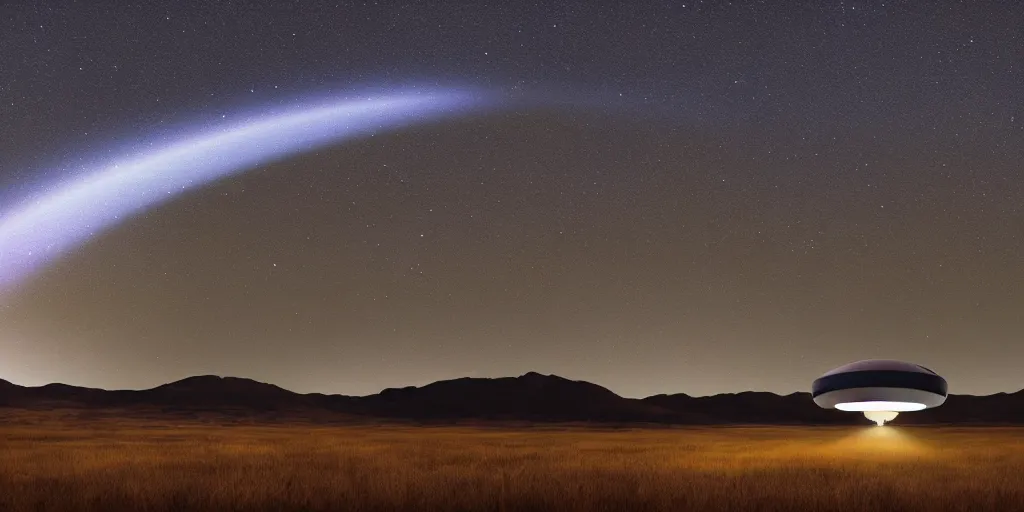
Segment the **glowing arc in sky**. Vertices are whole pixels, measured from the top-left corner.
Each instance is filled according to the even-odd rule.
[[[344,101],[300,109],[194,135],[174,144],[85,172],[79,178],[54,188],[22,205],[0,211],[0,291],[18,284],[57,258],[133,215],[172,199],[181,193],[261,164],[381,130],[394,129],[451,116],[494,105],[491,98],[478,92],[456,91],[437,91],[401,94]]]

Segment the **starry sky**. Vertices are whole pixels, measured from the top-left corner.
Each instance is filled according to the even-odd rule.
[[[146,388],[199,373],[249,377],[297,391],[361,395],[448,378],[508,376],[535,371],[595,382],[627,397],[680,392],[701,395],[748,390],[805,391],[822,372],[857,359],[893,357],[925,365],[947,378],[952,393],[985,394],[1024,388],[1024,112],[1024,4],[1017,2],[683,2],[598,8],[589,2],[496,3],[372,2],[150,2],[111,9],[99,2],[8,2],[0,7],[0,210],[61,183],[87,164],[134,153],[158,140],[306,99],[416,87],[475,87],[520,99],[513,106],[388,130],[269,162],[177,196],[98,234],[0,298],[0,378],[28,386],[57,382],[105,388]]]

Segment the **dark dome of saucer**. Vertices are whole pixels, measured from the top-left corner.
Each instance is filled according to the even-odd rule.
[[[841,366],[826,373],[821,377],[815,380],[812,386],[812,397],[839,390],[858,388],[897,388],[921,390],[945,397],[948,391],[947,381],[933,371],[925,367],[911,363],[891,360],[864,360]]]

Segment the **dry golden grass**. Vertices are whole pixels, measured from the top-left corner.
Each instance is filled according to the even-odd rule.
[[[964,510],[1024,510],[1024,429],[871,427],[845,428],[736,428],[607,430],[576,428],[471,428],[268,425],[219,426],[188,423],[178,425],[110,419],[72,420],[44,416],[29,418],[0,410],[0,511],[337,510],[737,510]]]

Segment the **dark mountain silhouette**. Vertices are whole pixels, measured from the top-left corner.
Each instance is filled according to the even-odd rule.
[[[247,408],[258,410],[284,410],[308,407],[313,404],[305,396],[284,389],[274,385],[243,378],[206,375],[187,378],[140,392],[137,398],[140,402],[163,406],[193,408],[219,408],[224,407]]]
[[[79,387],[56,383],[37,387],[24,387],[13,385],[7,389],[0,385],[0,405],[17,406],[53,406],[115,407],[148,406],[167,408],[196,409],[244,408],[256,410],[267,410],[295,408],[305,405],[304,396],[273,385],[241,378],[210,376],[196,376],[146,390],[124,390],[108,391],[100,389]]]
[[[0,379],[0,407],[40,409],[67,408],[96,409],[144,409],[148,411],[228,413],[238,415],[269,413],[321,418],[332,415],[379,420],[383,419],[440,422],[471,420],[565,422],[696,424],[803,424],[808,425],[863,424],[867,422],[860,414],[818,409],[807,392],[780,396],[769,392],[747,392],[698,397],[682,394],[658,395],[640,399],[624,398],[599,385],[531,372],[518,377],[492,378],[464,378],[441,381],[419,387],[389,388],[377,394],[359,397],[313,393],[301,395],[274,385],[243,378],[208,376],[191,377],[150,389],[111,391],[60,384],[25,388]],[[899,415],[895,424],[1024,424],[1024,390],[985,396],[951,395],[941,408]]]
[[[495,378],[463,378],[436,382],[422,387],[391,388],[363,399],[368,412],[379,416],[436,419],[473,418],[503,420],[557,421],[645,422],[694,421],[707,420],[683,411],[672,411],[638,400],[624,398],[597,384],[530,372],[519,377]]]
[[[768,392],[741,392],[741,393],[694,397],[683,394],[657,395],[643,399],[643,401],[674,411],[686,411],[712,417],[723,423],[770,424],[848,424],[861,422],[860,415],[853,415],[839,411],[822,409],[814,404],[809,393],[794,393],[782,396]]]
[[[6,380],[0,379],[0,406],[5,405],[7,397],[11,396],[12,397],[16,394],[20,392],[20,390],[25,389],[13,384]]]
[[[100,389],[80,387],[57,383],[53,383],[38,387],[22,387],[4,381],[6,385],[0,385],[0,405],[23,406],[42,404],[57,406],[104,405],[111,403],[120,395],[127,392],[119,391],[108,391]]]
[[[916,412],[912,414],[901,415],[902,423],[911,424],[945,423],[952,424],[989,423],[1003,423],[1024,424],[1024,389],[1013,393],[1000,393],[982,396],[966,395],[950,395],[942,406],[937,408]]]

